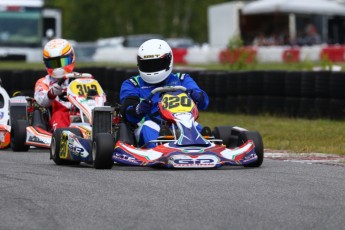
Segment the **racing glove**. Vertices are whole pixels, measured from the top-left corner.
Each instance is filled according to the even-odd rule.
[[[51,99],[53,99],[57,96],[61,95],[63,92],[62,88],[58,83],[54,83],[50,89],[48,93],[48,97]]]
[[[192,89],[188,89],[187,92],[187,93],[192,99],[196,104],[203,104],[204,102],[204,97],[202,93]]]
[[[136,110],[135,110],[137,115],[140,116],[144,116],[150,113],[152,105],[151,101],[147,100],[143,100],[136,106]]]

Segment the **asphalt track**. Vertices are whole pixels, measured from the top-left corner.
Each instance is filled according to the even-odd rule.
[[[87,165],[75,166],[57,166],[50,160],[48,150],[32,150],[25,152],[0,151],[0,230],[15,229],[84,229],[155,229],[159,230],[180,229],[298,229],[344,229],[345,211],[345,167],[325,164],[308,164],[291,161],[265,159],[262,167],[253,169],[240,167],[225,167],[215,170],[168,170],[121,166],[115,166],[110,170],[96,170]]]

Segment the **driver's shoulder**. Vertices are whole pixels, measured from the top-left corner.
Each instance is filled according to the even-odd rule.
[[[137,76],[133,76],[124,81],[123,85],[124,84],[129,84],[135,87],[140,87],[144,82],[138,74]]]
[[[170,74],[175,77],[173,78],[177,78],[181,81],[183,81],[187,78],[190,77],[188,73],[186,73],[177,72],[177,73]]]

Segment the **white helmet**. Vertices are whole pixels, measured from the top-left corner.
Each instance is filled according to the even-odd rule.
[[[158,39],[150,39],[141,45],[138,50],[137,59],[137,63],[140,75],[142,79],[146,82],[150,84],[156,84],[161,82],[169,76],[172,71],[173,63],[173,56],[172,51],[168,43],[162,40]]]
[[[71,73],[74,68],[75,58],[75,54],[72,46],[67,40],[63,39],[53,39],[46,44],[43,51],[43,60],[47,71],[49,75],[55,78],[61,78],[67,73]]]

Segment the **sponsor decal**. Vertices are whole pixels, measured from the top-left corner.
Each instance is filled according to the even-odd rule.
[[[143,86],[140,88],[144,89],[148,89],[153,87],[151,86]]]
[[[24,99],[20,99],[14,98],[15,99],[10,99],[10,103],[13,104],[25,104],[28,102]]]
[[[46,144],[50,144],[50,138],[49,140],[46,138],[40,138],[36,136],[29,136],[28,138],[28,142],[32,142]]]
[[[246,155],[244,158],[244,160],[250,160],[256,157],[256,154],[254,152],[250,152],[252,153]]]
[[[196,156],[182,155],[175,155],[170,157],[169,162],[173,167],[180,168],[185,168],[189,167],[193,168],[210,167],[215,167],[219,162],[219,158],[215,156],[211,155],[200,155]]]
[[[133,157],[126,154],[120,153],[115,153],[113,156],[113,158],[126,161],[134,163],[138,163],[138,161]]]
[[[69,142],[68,145],[69,152],[74,155],[79,156],[83,156],[83,154],[85,150],[81,147],[75,146],[73,143]]]
[[[156,55],[144,55],[143,59],[144,57],[144,59],[153,58],[157,58],[161,55],[158,54],[154,54]]]

